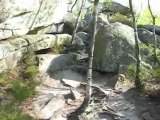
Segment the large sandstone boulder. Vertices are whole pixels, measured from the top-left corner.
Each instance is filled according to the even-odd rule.
[[[134,32],[133,28],[130,27],[120,23],[113,23],[109,25],[107,25],[99,29],[96,36],[95,46],[94,57],[94,68],[99,71],[105,72],[122,73],[122,74],[125,73],[129,65],[134,64],[136,63],[135,52],[135,41]],[[142,50],[141,57],[140,56],[142,67],[143,67],[149,70],[152,70],[152,68],[150,64],[150,61],[148,61],[148,58],[151,57],[148,51],[149,51],[150,48],[149,47],[145,47],[145,50]],[[139,41],[140,45],[141,46],[145,45]]]
[[[99,30],[96,36],[95,46],[94,59],[94,68],[97,70],[105,72],[119,72],[120,67],[124,65],[128,65],[135,62],[136,61],[134,57],[134,46],[135,44],[134,31],[131,27],[124,25],[120,23],[112,23],[114,24],[104,26],[103,28],[99,29]]]
[[[39,33],[40,32],[41,34],[44,33],[61,32],[61,25],[56,25],[59,23],[63,22],[63,19],[67,12],[68,6],[68,0],[46,0],[48,1],[42,0],[26,0],[28,1],[20,0],[2,0],[4,1],[0,1],[0,14],[1,12],[0,19],[0,39],[5,39],[12,36],[16,35],[16,36],[20,35],[24,35],[29,32],[31,34]]]
[[[16,38],[12,38],[6,41],[1,41],[0,44],[0,72],[1,72],[7,69],[10,69],[16,66],[17,61],[21,58],[23,51],[28,47],[33,51],[37,51],[46,49],[51,48],[55,45],[66,45],[71,43],[71,36],[67,34],[60,34],[58,35],[27,35]]]

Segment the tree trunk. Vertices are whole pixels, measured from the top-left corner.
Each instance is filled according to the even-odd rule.
[[[75,25],[72,36],[72,43],[75,36],[78,29],[80,18],[81,13],[85,2],[85,0],[82,0],[82,3],[80,9],[78,13],[78,17],[76,21]]]
[[[129,3],[131,11],[133,21],[134,27],[135,41],[135,56],[137,61],[136,62],[136,71],[135,84],[138,89],[141,89],[142,84],[140,80],[140,54],[139,41],[137,29],[137,23],[133,9],[132,2],[132,0],[129,0]]]
[[[94,2],[94,6],[93,15],[94,16],[93,21],[93,28],[92,35],[91,39],[92,37],[90,44],[89,59],[88,71],[87,76],[87,80],[86,91],[86,95],[84,100],[82,104],[75,112],[71,113],[68,117],[68,119],[76,119],[78,115],[82,114],[85,111],[89,104],[91,95],[92,78],[92,72],[93,60],[94,46],[96,33],[97,23],[97,12],[98,14],[97,10],[99,2],[99,0],[95,0]]]
[[[99,0],[95,0],[94,2],[94,6],[93,17],[94,17],[93,20],[93,27],[95,28],[93,28],[90,46],[89,59],[89,63],[87,76],[87,80],[86,93],[86,99],[89,103],[91,95],[92,90],[91,92],[92,78],[92,71],[93,61],[94,47],[96,33],[97,31],[96,32],[97,24],[97,10],[99,2]]]
[[[72,7],[71,8],[70,12],[72,13],[73,9],[76,4],[78,0],[75,0],[75,1]]]
[[[154,62],[155,66],[157,62],[160,66],[160,61],[158,60],[157,53],[157,41],[155,31],[155,24],[156,20],[155,22],[156,18],[153,14],[152,9],[151,11],[150,0],[148,0],[148,7],[152,18],[153,30],[153,36],[154,40],[153,38],[154,42],[154,51],[153,49],[154,55]]]

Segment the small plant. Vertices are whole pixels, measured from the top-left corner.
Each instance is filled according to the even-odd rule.
[[[136,88],[141,92],[143,92],[145,88],[145,83],[149,80],[151,80],[153,76],[152,75],[149,70],[148,70],[144,67],[142,65],[140,73],[140,82],[135,81]],[[126,76],[127,77],[131,80],[135,80],[136,70],[136,66],[134,64],[130,64],[132,65],[129,65],[127,70],[125,74]]]
[[[155,70],[154,71],[154,75],[152,75],[156,78],[160,78],[160,68],[159,68]]]
[[[31,83],[28,83],[24,82],[21,80],[17,80],[13,82],[12,85],[11,91],[13,94],[16,100],[21,101],[22,101],[28,98],[29,97],[33,96],[34,94],[35,96],[35,92],[34,87],[31,86]],[[32,84],[36,85],[37,84],[33,83]]]
[[[51,49],[51,51],[55,54],[60,54],[64,53],[65,49],[66,48],[62,45],[58,45],[57,42]]]
[[[1,92],[0,90],[0,95],[2,95],[3,98],[4,99],[8,101],[4,103],[6,104],[0,104],[0,120],[32,120],[34,119],[28,116],[29,115],[24,115],[20,110],[21,102],[22,102],[28,98],[30,98],[34,96],[35,94],[35,88],[38,84],[38,83],[35,79],[37,75],[38,72],[37,61],[36,57],[34,53],[31,49],[28,48],[24,53],[21,60],[19,62],[17,67],[13,69],[9,69],[9,70],[0,74],[0,87],[2,90]],[[6,96],[6,98],[3,97],[4,96]],[[5,92],[2,92],[3,91]]]
[[[38,61],[36,56],[30,47],[29,49],[28,47],[27,51],[24,52],[22,57],[21,60],[20,60],[18,65],[19,69],[20,75],[22,78],[23,79],[34,79],[36,76],[38,72],[38,65],[37,67]]]
[[[104,0],[103,5],[104,7],[108,7],[112,5],[112,0]]]
[[[117,13],[113,15],[109,20],[111,23],[118,22],[119,22],[126,25],[131,26],[133,26],[133,24],[131,20],[132,19],[126,18],[128,17],[119,13]]]

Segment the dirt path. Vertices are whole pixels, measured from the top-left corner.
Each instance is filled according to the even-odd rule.
[[[106,92],[105,96],[102,91],[98,91],[93,88],[93,95],[91,105],[87,111],[87,114],[84,114],[85,118],[81,117],[80,120],[117,120],[159,120],[160,116],[160,104],[155,102],[151,102],[138,96],[136,92],[132,87],[132,85],[123,84],[118,86],[115,91],[113,87],[113,82],[110,87],[105,85],[106,81],[110,80],[111,81],[116,78],[108,78],[104,75],[100,75],[99,73],[94,73],[94,81],[99,81],[93,84],[102,88]],[[39,119],[56,120],[67,120],[67,115],[72,112],[80,106],[83,101],[84,95],[84,86],[79,84],[84,83],[85,77],[83,75],[71,70],[64,70],[56,74],[55,79],[48,76],[41,76],[41,79],[43,79],[42,84],[36,88],[38,94],[34,99],[28,110],[31,115]],[[72,86],[72,90],[71,87],[69,87]]]

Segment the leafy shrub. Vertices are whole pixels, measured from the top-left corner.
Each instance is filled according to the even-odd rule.
[[[65,49],[66,48],[62,45],[55,44],[51,49],[51,51],[55,54],[59,54],[64,53]]]
[[[28,47],[27,51],[24,52],[22,57],[21,60],[20,60],[18,65],[19,69],[20,75],[22,78],[23,79],[34,79],[36,76],[38,72],[38,65],[37,67],[38,61],[36,56],[30,47],[29,49]]]
[[[129,26],[132,26],[133,24],[131,19],[127,18],[128,17],[119,13],[117,13],[115,14],[111,17],[109,21],[112,23],[117,22],[121,22],[119,23],[125,24]]]
[[[33,118],[25,114],[22,114],[20,110],[19,111],[18,107],[16,107],[15,103],[11,103],[3,106],[0,106],[1,107],[0,112],[0,120],[35,120]]]
[[[12,85],[11,91],[13,94],[16,100],[21,101],[25,100],[25,99],[34,95],[35,95],[35,91],[33,87],[29,85],[32,83],[29,84],[25,83],[21,80],[17,80],[13,82]],[[32,84],[34,84],[33,82]]]
[[[143,83],[144,82],[151,79],[152,78],[152,74],[149,72],[151,71],[149,71],[144,67],[142,65],[140,72],[140,79]],[[125,74],[129,79],[134,80],[136,75],[136,66],[132,64],[130,65],[129,65]]]
[[[5,98],[7,98],[7,102],[6,103],[2,105],[0,103],[0,120],[32,120],[34,119],[28,116],[29,115],[24,115],[20,110],[20,106],[21,102],[25,100],[30,97],[34,97],[32,96],[35,95],[35,88],[38,83],[35,79],[36,75],[37,77],[38,70],[36,58],[35,54],[30,50],[32,49],[28,49],[23,55],[21,60],[19,62],[17,67],[11,70],[9,70],[0,74],[0,88],[1,88],[7,92],[4,92],[5,96],[9,96]],[[1,94],[4,96],[2,92],[1,90],[0,92],[0,96]]]
[[[154,77],[156,78],[160,78],[160,68],[159,68],[155,70],[154,71]]]

